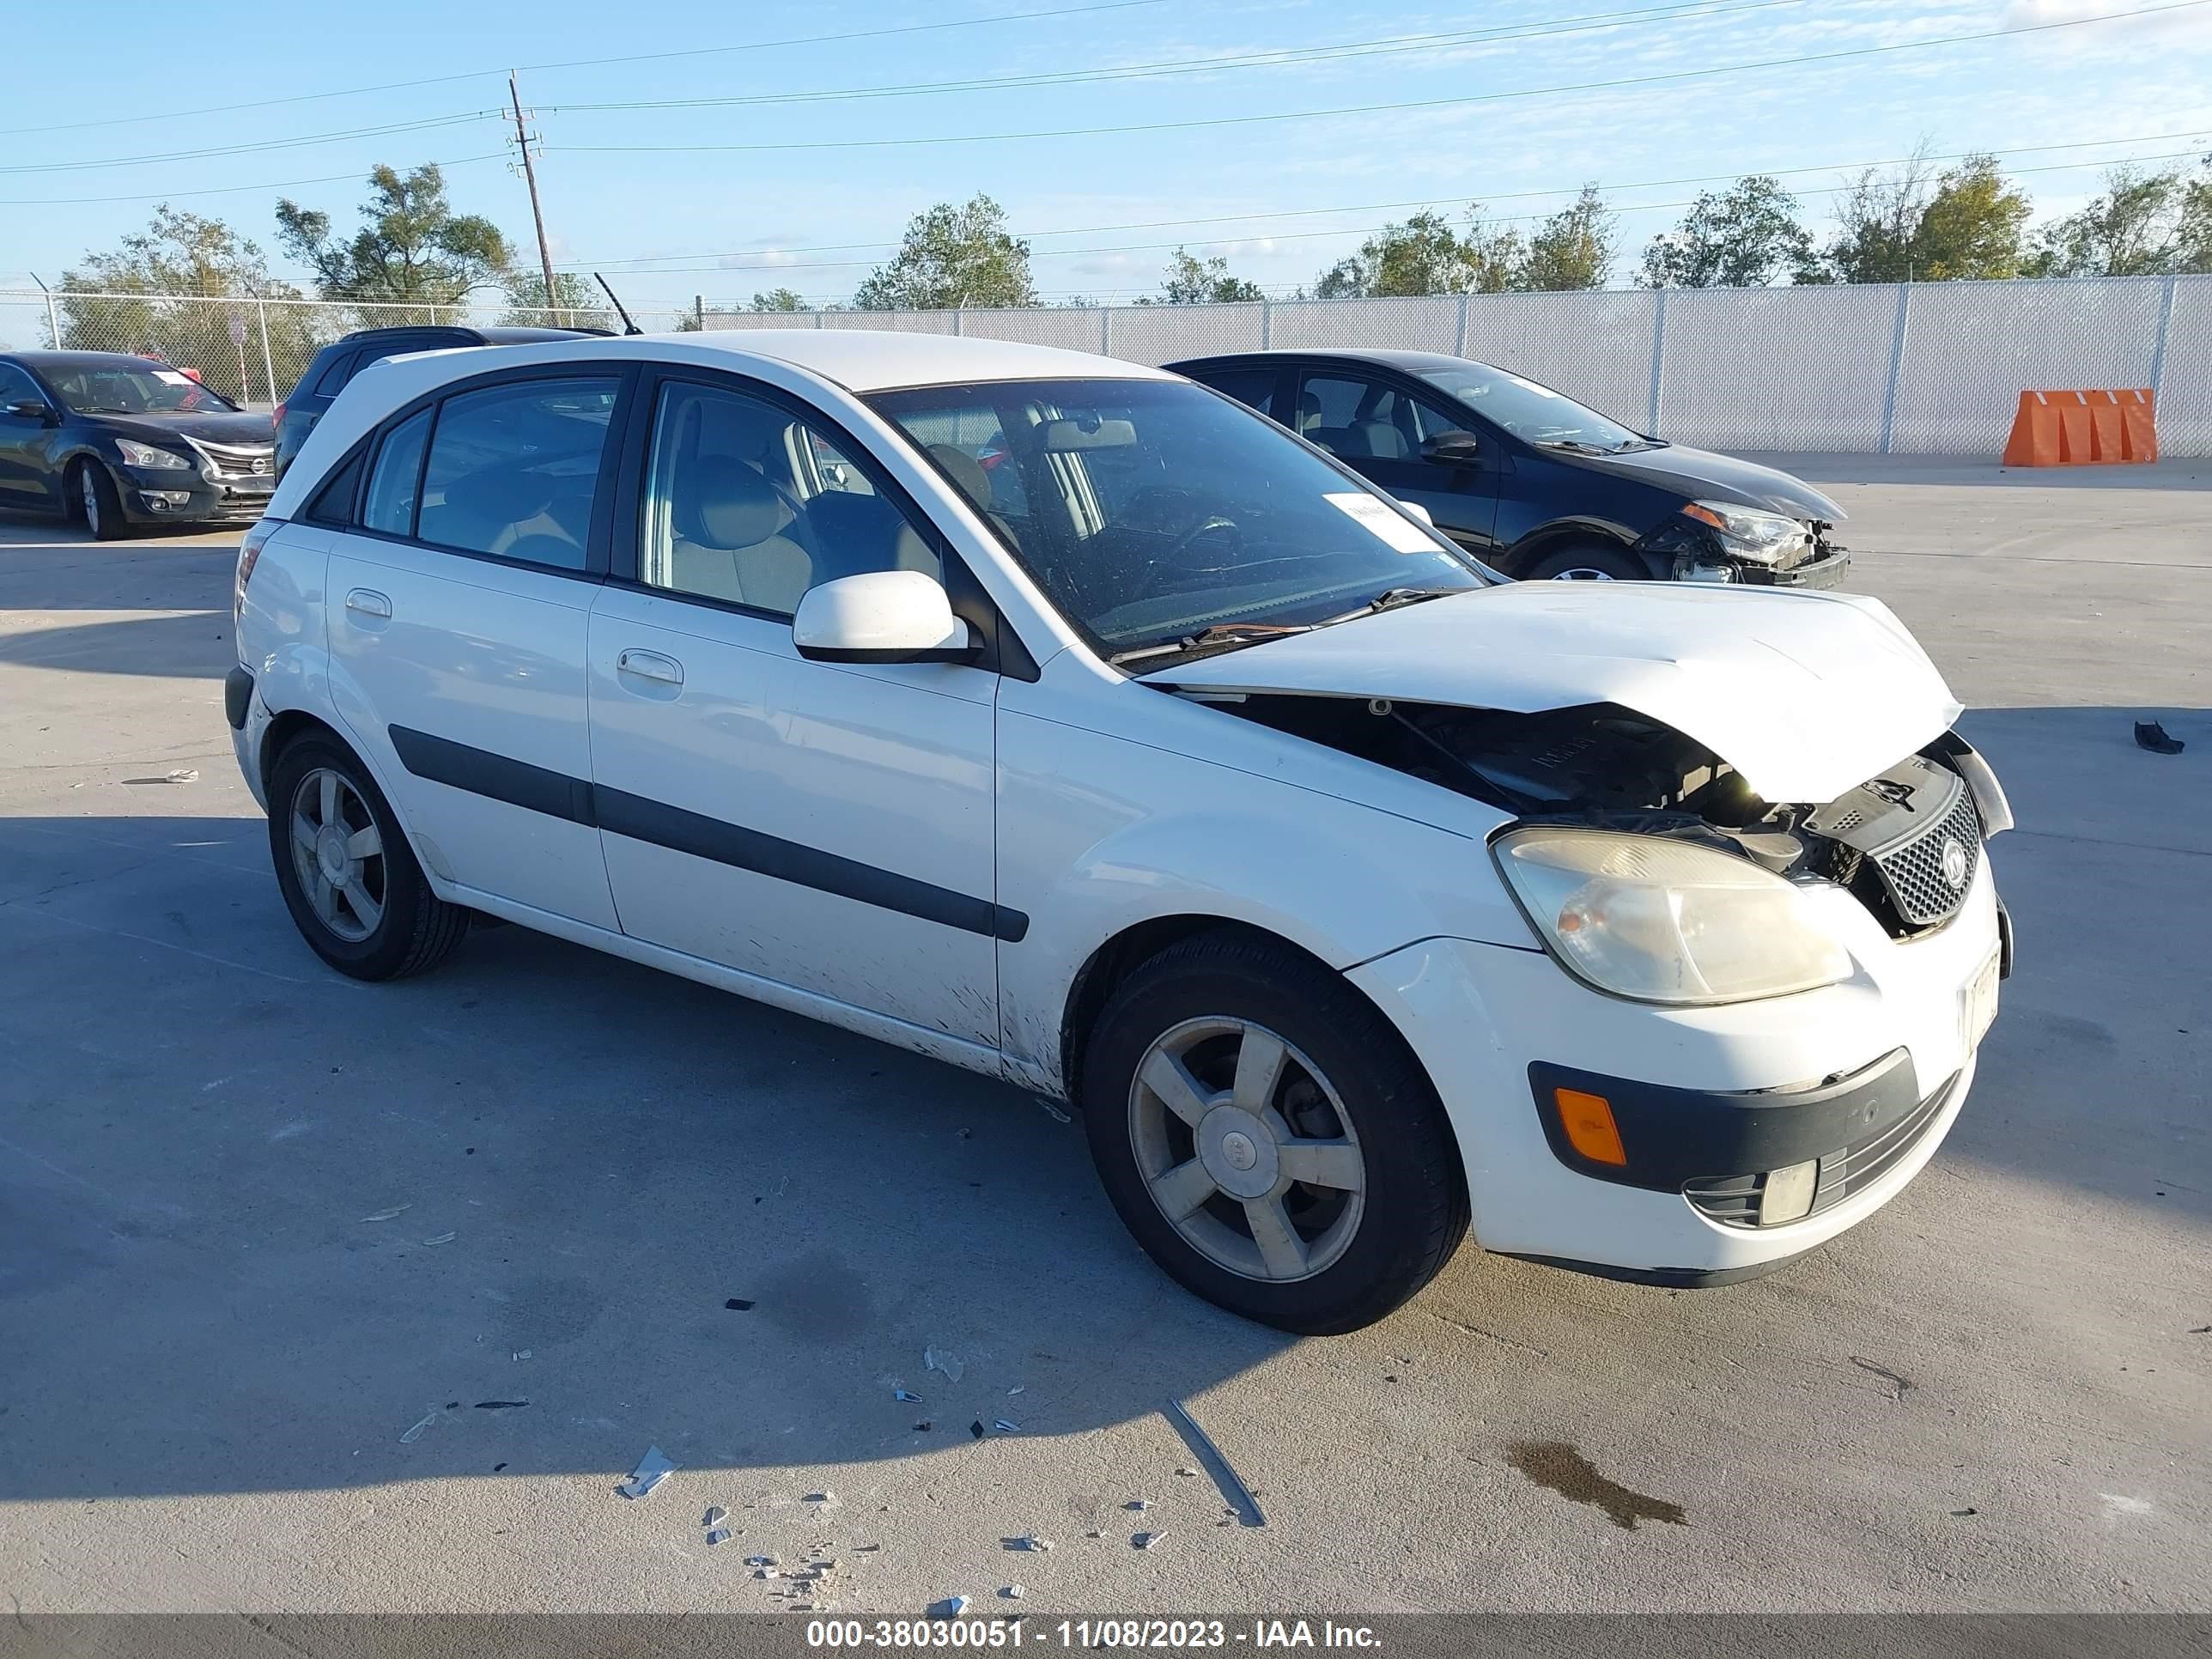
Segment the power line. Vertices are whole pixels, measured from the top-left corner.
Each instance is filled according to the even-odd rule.
[[[684,50],[519,65],[519,69],[533,72],[584,67],[599,67],[883,38],[1114,11],[1164,3],[1164,0],[1105,0],[1102,3],[936,22],[858,30]],[[322,92],[261,99],[197,109],[0,130],[0,136],[72,131],[185,118],[488,78],[508,71],[488,69]]]
[[[631,267],[634,274],[648,276],[698,271],[742,271],[813,267],[731,265],[721,262],[735,258],[771,259],[794,253],[854,252],[896,248],[900,243],[894,240],[840,244],[579,260],[559,269]],[[1341,206],[1142,222],[1010,233],[1021,239],[1224,224],[1339,214],[1450,207],[1462,197],[1424,198]],[[1913,158],[1894,157],[1778,168],[1747,168],[1735,173],[1598,185],[1601,191],[1622,191],[1734,181],[1745,176],[1783,177],[1901,165]],[[2003,156],[2212,137],[2212,129],[2040,145],[1972,149],[1919,158],[1934,161],[1956,161],[1983,154]],[[1578,185],[1484,194],[1484,203],[1573,196],[1583,187]],[[2106,157],[2054,167],[2013,169],[2021,173],[2112,165],[2171,156]],[[1380,228],[1337,227],[1298,235],[1352,234]],[[1627,204],[1623,210],[1692,205],[1686,203]],[[706,258],[715,263],[698,265],[663,264],[664,261]],[[1032,257],[1047,257],[1064,250],[1032,250]],[[663,265],[658,270],[636,269],[649,263]]]
[[[2212,0],[2170,0],[2165,3],[2094,16],[1665,73],[1459,96],[1321,109],[1114,125],[972,134],[726,144],[694,144],[550,146],[559,150],[595,154],[748,153],[888,149],[1208,129],[1433,108],[1453,107],[1541,96],[1679,82],[1751,71],[1833,62],[2014,37],[2198,8]]]
[[[68,207],[88,204],[145,202],[166,202],[176,198],[288,189],[313,184],[357,181],[363,176],[357,169],[343,173],[247,185],[218,186],[107,196],[75,196],[66,198],[0,198],[0,206]],[[506,159],[504,151],[426,164],[446,169],[483,161]]]
[[[97,170],[184,160],[220,159],[228,156],[443,128],[503,116],[503,111],[491,110],[463,112],[410,121],[286,139],[258,141],[161,154],[107,158],[95,161],[0,166],[0,175]]]
[[[1444,50],[1455,46],[1594,32],[1657,21],[1690,20],[1802,3],[1804,0],[1741,0],[1741,3],[1715,4],[1712,0],[1672,0],[1670,3],[1622,11],[1582,15],[1536,25],[1508,25],[1443,33],[1382,37],[1326,46],[1090,70],[1034,72],[1006,76],[723,97],[556,104],[546,107],[559,113],[765,106],[1071,85],[1261,68],[1292,67],[1347,58]]]

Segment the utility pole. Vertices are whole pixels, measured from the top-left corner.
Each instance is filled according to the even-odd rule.
[[[509,71],[511,100],[517,138],[531,202],[544,282],[544,301],[550,318],[555,305],[555,285],[531,149],[531,137],[526,129],[515,72]]]

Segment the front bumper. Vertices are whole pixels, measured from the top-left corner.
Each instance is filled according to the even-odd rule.
[[[1820,590],[1830,589],[1840,585],[1851,561],[1848,550],[1834,546],[1813,558],[1791,568],[1779,568],[1748,564],[1740,566],[1735,580],[1744,585]]]
[[[122,468],[117,471],[119,500],[127,521],[139,525],[179,522],[252,522],[264,515],[275,486],[272,477],[228,477],[214,482],[191,470]]]
[[[1856,968],[1844,982],[1795,995],[1709,1007],[1663,1007],[1604,996],[1572,980],[1543,951],[1443,939],[1427,940],[1349,971],[1413,1043],[1449,1111],[1465,1163],[1475,1236],[1485,1249],[1623,1278],[1674,1285],[1724,1282],[1775,1267],[1856,1226],[1902,1190],[1939,1147],[1972,1087],[1975,1029],[1968,994],[2000,946],[1995,887],[1985,858],[1960,913],[1946,926],[1911,941],[1892,939],[1858,902],[1838,888],[1818,894]],[[1560,1085],[1612,1099],[1627,1165],[1600,1169],[1565,1145],[1557,1114],[1542,1109]],[[1797,1200],[1766,1206],[1763,1188],[1768,1174],[1808,1164],[1795,1174]]]

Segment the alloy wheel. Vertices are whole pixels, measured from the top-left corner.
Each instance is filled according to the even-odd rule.
[[[1611,581],[1616,579],[1609,572],[1591,568],[1576,567],[1558,571],[1549,579],[1564,581]]]
[[[91,464],[88,462],[79,468],[80,489],[87,530],[97,538],[100,529],[100,507],[97,478]]]
[[[1138,1166],[1155,1205],[1187,1243],[1217,1266],[1245,1278],[1279,1284],[1313,1278],[1335,1263],[1353,1242],[1364,1212],[1367,1169],[1352,1121],[1334,1088],[1309,1058],[1264,1026],[1230,1017],[1210,1017],[1182,1022],[1157,1038],[1145,1054],[1131,1086],[1127,1122]]]
[[[295,789],[290,805],[290,845],[295,875],[319,922],[338,938],[356,944],[369,939],[382,919],[386,896],[386,867],[380,830],[362,796],[342,774],[328,768],[307,772]]]

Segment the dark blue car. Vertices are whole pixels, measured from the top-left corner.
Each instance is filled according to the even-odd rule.
[[[1785,472],[1642,434],[1547,387],[1504,369],[1455,356],[1411,351],[1337,349],[1245,353],[1182,361],[1166,367],[1252,406],[1316,444],[1401,500],[1425,510],[1437,527],[1492,566],[1520,579],[1699,580],[1822,588],[1836,586],[1849,565],[1849,553],[1829,538],[1843,511],[1821,493]]]

